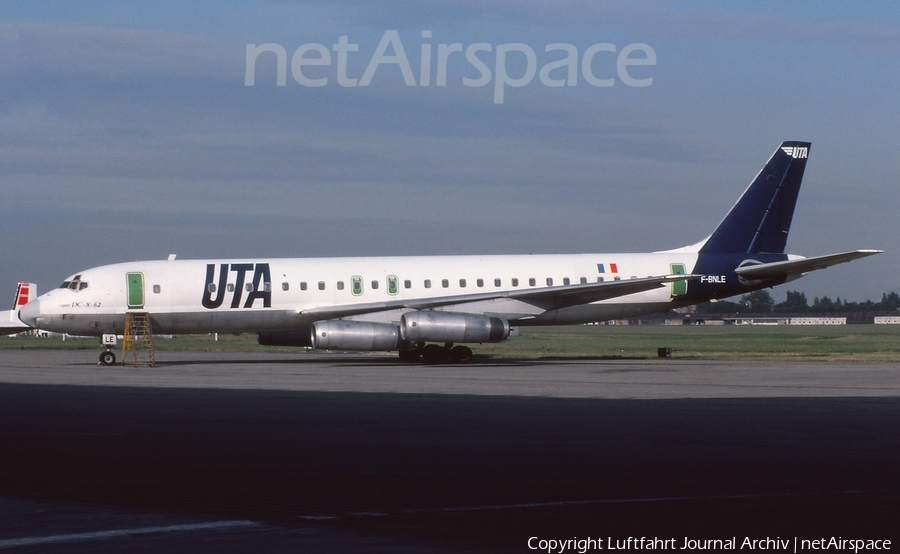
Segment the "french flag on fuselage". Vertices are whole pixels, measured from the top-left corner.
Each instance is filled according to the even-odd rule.
[[[617,263],[601,264],[597,264],[599,274],[606,273],[606,267],[608,264],[609,273],[618,273]]]

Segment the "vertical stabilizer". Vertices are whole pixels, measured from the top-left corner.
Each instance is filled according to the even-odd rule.
[[[36,298],[36,285],[33,283],[19,282],[18,285],[13,311],[17,310],[35,298]]]
[[[721,223],[699,250],[703,253],[784,253],[785,246],[810,148],[810,142],[789,141],[782,143]]]

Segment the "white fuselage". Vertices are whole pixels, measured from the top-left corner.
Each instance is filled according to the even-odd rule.
[[[123,263],[88,269],[65,281],[71,285],[53,290],[39,297],[39,328],[84,336],[123,332],[124,314],[130,310],[150,313],[160,333],[251,332],[308,328],[313,322],[329,318],[329,307],[394,301],[413,304],[416,300],[533,288],[557,287],[692,271],[697,258],[696,252],[666,252],[645,254],[603,254],[331,258],[218,260],[166,260]],[[436,308],[455,312],[497,315],[519,325],[570,324],[599,321],[657,311],[686,304],[673,297],[673,284],[605,301],[546,311],[516,299],[497,298]],[[399,307],[346,318],[360,321],[399,322],[401,314],[411,309]]]

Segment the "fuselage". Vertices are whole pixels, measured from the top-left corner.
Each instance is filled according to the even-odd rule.
[[[152,314],[155,331],[165,333],[252,332],[309,328],[329,306],[429,299],[437,297],[573,285],[690,272],[696,264],[697,253],[674,253],[327,258],[210,260],[165,260],[121,263],[88,269],[70,277],[62,286],[38,297],[39,304],[22,313],[23,320],[35,315],[37,327],[51,331],[88,336],[122,332],[126,311],[140,311]],[[535,306],[515,299],[495,299],[452,306],[453,312],[498,314],[518,325],[572,324],[606,320],[653,312],[687,304],[687,290],[695,284],[680,281],[654,289],[609,300],[553,310],[536,310]],[[399,322],[404,307],[350,317],[360,321]]]

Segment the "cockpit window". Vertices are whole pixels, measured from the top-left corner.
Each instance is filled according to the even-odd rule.
[[[87,289],[90,284],[86,281],[81,280],[82,275],[77,275],[70,280],[65,280],[59,288],[64,289],[68,289],[74,291],[78,291]]]

